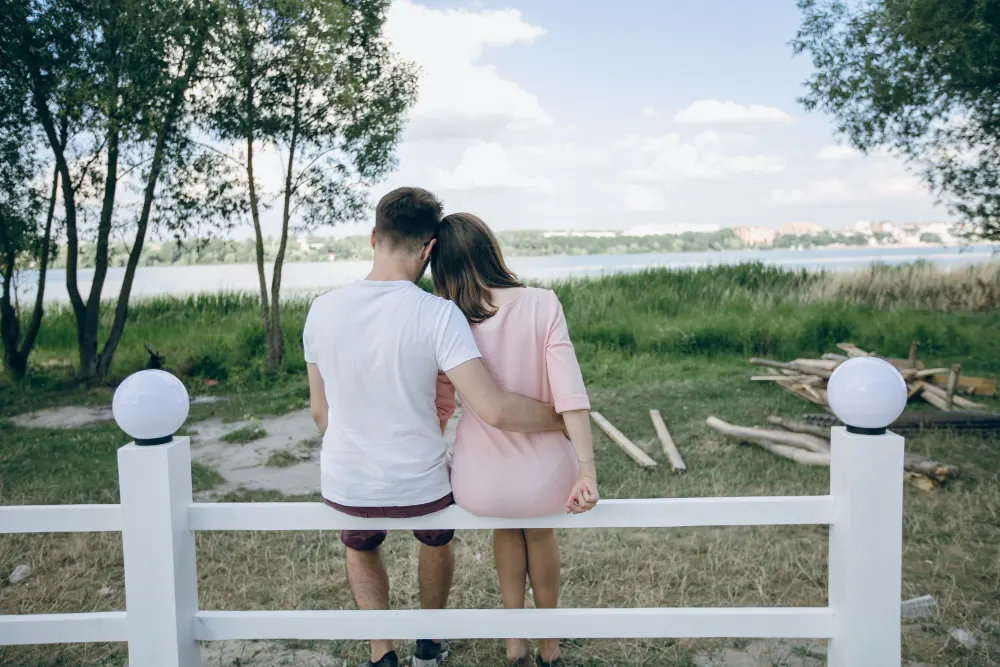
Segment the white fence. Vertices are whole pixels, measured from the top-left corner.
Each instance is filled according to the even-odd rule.
[[[342,515],[319,503],[194,503],[192,496],[189,440],[182,438],[161,446],[127,446],[118,451],[121,505],[0,507],[0,533],[29,533],[121,531],[123,539],[127,611],[71,614],[0,615],[0,645],[82,642],[128,642],[130,664],[136,667],[193,667],[200,664],[198,641],[274,639],[415,639],[445,635],[451,638],[532,638],[713,637],[829,639],[828,664],[833,667],[900,666],[900,625],[903,439],[896,435],[862,436],[835,429],[832,440],[831,491],[829,496],[634,500],[604,500],[591,513],[515,521],[477,518],[456,507],[419,519],[359,519]],[[669,608],[629,609],[332,611],[199,611],[194,531],[224,530],[481,529],[519,527],[593,528],[829,524],[829,607],[812,608]]]

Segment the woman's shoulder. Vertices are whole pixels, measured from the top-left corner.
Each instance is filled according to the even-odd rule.
[[[523,297],[532,302],[548,309],[558,308],[560,304],[558,297],[554,291],[550,289],[538,287],[529,286],[524,288],[524,293]]]

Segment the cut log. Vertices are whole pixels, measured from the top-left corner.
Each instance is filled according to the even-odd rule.
[[[664,451],[674,471],[685,473],[687,470],[686,466],[659,411],[654,409],[649,411],[653,424]]]
[[[843,355],[835,353],[824,353],[821,358],[825,360],[829,360],[841,362],[848,360],[850,357]]]
[[[906,453],[904,456],[904,469],[915,473],[919,473],[935,479],[941,481],[959,476],[959,468],[953,465],[941,463],[913,453]]]
[[[896,358],[882,358],[901,372],[911,372],[922,370],[926,367],[922,362],[916,362],[917,364],[915,368],[911,366],[908,359]]]
[[[764,441],[751,441],[756,445],[769,452],[792,460],[805,465],[821,467],[830,467],[830,458],[829,454],[824,454],[803,450],[795,447],[771,443]]]
[[[913,341],[910,347],[907,362],[908,360],[908,367],[915,369],[917,368],[917,358],[920,345],[919,341]]]
[[[919,393],[920,398],[924,400],[940,410],[945,411],[951,411],[952,407],[949,405],[944,396],[932,391],[932,385],[927,385],[925,382],[923,391]]]
[[[934,368],[930,369],[921,369],[911,375],[917,378],[924,378],[940,374],[945,374],[945,384],[947,380],[947,374],[950,373],[950,368]]]
[[[807,401],[823,407],[828,407],[827,402],[816,396],[805,391],[805,385],[784,381],[775,383],[786,391],[798,397]]]
[[[908,471],[904,471],[904,481],[909,485],[924,491],[933,491],[939,486],[934,480],[927,476],[919,473]]]
[[[806,434],[826,439],[830,438],[830,429],[814,425],[803,422],[776,416],[772,416],[768,418],[768,422],[792,432]]]
[[[921,393],[924,389],[925,383],[921,381],[908,385],[909,390],[907,396],[907,402],[915,396]]]
[[[651,468],[657,465],[656,461],[651,458],[648,454],[632,442],[620,431],[598,412],[592,411],[590,414],[595,423],[600,427],[603,432],[621,448],[640,466],[644,468]]]
[[[820,377],[829,378],[832,372],[822,368],[818,368],[806,365],[801,365],[794,362],[783,362],[766,359],[752,358],[748,360],[750,364],[775,368],[790,371],[796,371],[801,374],[815,375]]]
[[[977,410],[986,409],[983,405],[974,402],[961,396],[953,395],[953,405],[966,409]],[[947,394],[946,389],[943,389],[933,384],[925,384],[925,389],[923,393],[928,394],[933,394],[943,400],[947,399]]]
[[[874,356],[874,353],[870,353],[863,350],[851,343],[837,343],[837,348],[843,351],[851,358]]]
[[[957,390],[978,396],[994,396],[997,392],[997,381],[985,378],[965,376],[961,376],[958,381]],[[931,374],[930,381],[935,385],[946,387],[949,379],[949,374],[942,373],[940,374]]]
[[[945,400],[949,410],[953,409],[954,403],[955,393],[960,375],[961,368],[961,364],[955,364],[951,366],[948,383],[947,383]]]
[[[838,366],[840,362],[829,360],[817,359],[799,358],[790,363],[798,366],[816,368],[823,370],[832,371]]]
[[[715,417],[709,417],[706,423],[712,428],[730,437],[752,442],[756,444],[763,442],[798,448],[815,453],[828,454],[830,450],[829,443],[822,438],[807,434],[786,432],[786,431],[733,425]]]

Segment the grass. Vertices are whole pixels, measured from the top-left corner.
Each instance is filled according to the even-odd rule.
[[[233,444],[246,444],[263,438],[267,436],[267,431],[253,420],[251,423],[228,433],[219,438],[225,442]]]
[[[868,280],[776,270],[752,265],[691,271],[658,271],[557,285],[595,407],[662,462],[656,470],[642,471],[600,433],[594,437],[604,498],[822,494],[828,490],[828,471],[801,466],[724,440],[703,424],[709,414],[742,424],[760,423],[770,414],[793,417],[814,409],[774,387],[746,382],[748,354],[787,358],[826,351],[843,339],[890,356],[905,356],[912,340],[921,340],[921,359],[935,366],[963,362],[963,373],[997,376],[1000,370],[1000,317],[995,310],[928,297],[936,279],[943,290],[955,277],[921,270],[922,292],[898,286],[883,296],[845,288]],[[826,604],[826,528],[782,527],[567,531],[560,535],[564,561],[564,606],[809,606]],[[905,490],[903,596],[907,598],[929,593],[939,600],[939,617],[907,626],[903,641],[906,660],[959,667],[1000,663],[1000,440],[930,432],[909,437],[907,449],[961,466],[962,477],[936,493]],[[222,296],[137,303],[113,371],[120,378],[144,364],[143,341],[167,356],[168,366],[199,392],[210,374],[230,401],[192,408],[192,420],[278,414],[303,407],[306,393],[298,341],[306,303],[292,302],[284,313],[288,367],[272,377],[260,366],[255,302],[247,297]],[[207,533],[198,535],[200,603],[206,609],[350,609],[341,549],[335,535],[323,533]],[[115,451],[126,439],[111,424],[66,431],[23,429],[0,421],[0,504],[117,502]],[[0,536],[0,575],[25,562],[36,572],[24,585],[0,588],[0,614],[123,609],[120,539],[117,535]],[[108,402],[109,388],[74,389],[57,370],[72,361],[73,337],[60,333],[66,314],[57,312],[44,331],[32,376],[21,389],[0,386],[0,415],[56,404]],[[565,651],[571,665],[691,667],[695,655],[743,642],[613,640],[568,642]],[[454,608],[491,608],[500,606],[487,533],[467,532],[458,535]],[[126,656],[121,645],[0,647],[0,665],[120,665]],[[415,541],[403,534],[390,536],[385,555],[391,573],[393,606],[417,607]],[[687,463],[687,475],[673,475],[658,449],[647,409],[660,408]],[[453,659],[457,665],[502,664],[500,642],[461,642]],[[361,661],[363,648],[355,643],[289,643],[302,657],[315,650],[330,659]],[[947,638],[951,628],[965,628],[980,640],[975,650],[963,649]],[[281,500],[274,491],[228,493],[224,501]],[[914,274],[876,269],[874,279],[908,281]],[[207,470],[195,472],[201,488],[219,482]],[[963,290],[988,290],[972,279]],[[239,664],[216,655],[218,667]],[[983,399],[992,410],[1000,409],[998,399]]]
[[[271,453],[266,462],[265,465],[269,467],[282,468],[293,466],[300,462],[300,458],[291,452],[286,450],[280,450]]]

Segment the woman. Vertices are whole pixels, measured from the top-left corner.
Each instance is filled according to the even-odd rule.
[[[565,420],[566,433],[515,434],[491,428],[466,406],[459,421],[452,464],[452,485],[457,504],[477,515],[506,518],[526,518],[550,515],[564,511],[578,513],[590,510],[599,499],[589,418],[589,401],[558,297],[549,290],[525,287],[505,265],[496,237],[480,218],[465,212],[445,216],[439,227],[430,263],[436,293],[456,303],[470,323],[485,364],[502,388],[554,404]],[[494,553],[504,608],[524,608],[526,579],[530,580],[536,609],[557,607],[560,572],[559,552],[554,529],[495,530]],[[443,376],[439,379],[437,404],[443,428],[454,411],[454,390]],[[529,667],[528,644],[524,639],[506,640],[508,665]],[[539,640],[537,663],[545,667],[560,665],[558,639]]]

